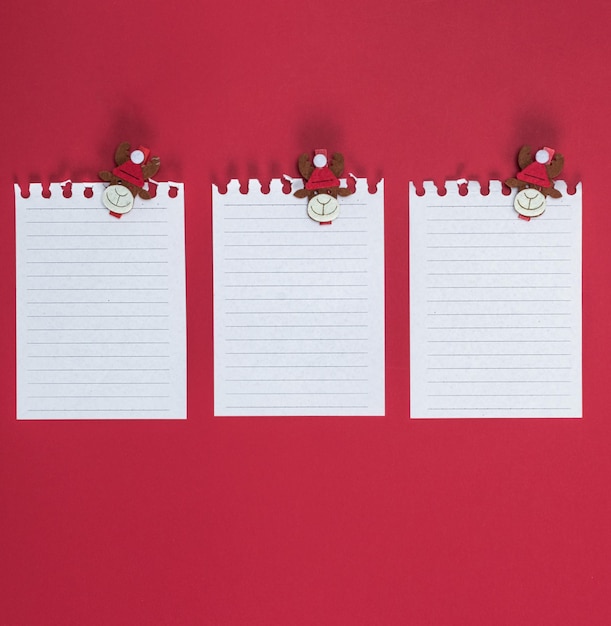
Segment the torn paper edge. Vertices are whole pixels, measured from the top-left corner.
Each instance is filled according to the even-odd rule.
[[[221,191],[221,186],[212,182],[212,186],[216,192],[221,195],[238,192],[244,195],[251,193],[258,193],[264,195],[268,195],[272,193],[281,193],[287,196],[291,195],[296,191],[304,188],[304,182],[302,178],[294,178],[284,174],[283,178],[273,178],[269,183],[269,190],[267,190],[268,186],[262,183],[260,179],[248,179],[247,184],[247,191],[241,192],[242,185],[238,179],[231,179],[227,184],[226,191]],[[370,186],[367,178],[358,178],[351,174],[348,176],[355,181],[356,188],[360,191],[363,187],[371,196],[383,190],[383,178],[376,182],[374,188],[373,192],[369,191]],[[347,177],[340,179],[340,187],[347,188]],[[290,185],[290,190],[286,191],[285,189],[287,181]]]
[[[421,198],[424,195],[437,195],[442,196],[447,194],[474,195],[480,195],[485,197],[493,193],[505,195],[509,198],[517,193],[513,188],[508,194],[503,193],[503,189],[508,189],[501,180],[489,180],[489,193],[482,193],[482,184],[478,181],[471,181],[464,179],[450,180],[444,181],[443,185],[438,186],[432,181],[428,180],[421,183],[425,194],[418,193],[418,188],[413,180],[409,182],[410,191]],[[582,192],[582,182],[577,183],[573,192],[569,192],[567,183],[563,180],[556,180],[554,187],[564,195],[574,196]],[[550,197],[549,202],[552,203],[555,199]],[[463,192],[466,185],[466,193]]]

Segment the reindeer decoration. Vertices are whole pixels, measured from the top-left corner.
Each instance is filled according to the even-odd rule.
[[[150,150],[141,146],[137,149],[131,151],[129,142],[123,142],[117,148],[115,154],[116,167],[111,171],[99,171],[99,177],[110,184],[104,191],[102,199],[103,203],[113,216],[119,218],[133,208],[135,198],[150,199],[150,192],[145,188],[145,183],[158,172],[160,165],[160,158],[156,156],[150,156]]]
[[[514,207],[521,219],[529,220],[542,214],[546,208],[546,197],[559,198],[563,195],[554,186],[553,179],[559,175],[564,165],[564,157],[553,149],[546,147],[538,150],[533,159],[530,146],[523,146],[520,150],[518,156],[518,163],[521,169],[515,178],[509,178],[504,182],[510,187],[519,189],[514,201]]]
[[[314,150],[314,157],[312,162],[308,154],[302,154],[299,158],[298,165],[300,173],[305,180],[304,188],[296,191],[294,195],[299,198],[308,198],[307,210],[309,217],[323,225],[328,225],[339,216],[339,208],[338,196],[347,196],[354,193],[346,187],[340,187],[339,178],[344,170],[344,156],[339,153],[334,153],[328,165],[327,150],[323,149]]]

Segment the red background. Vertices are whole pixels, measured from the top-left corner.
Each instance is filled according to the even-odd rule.
[[[297,4],[271,0],[250,3],[133,1],[115,2],[4,0],[1,7],[0,200],[5,216],[0,249],[0,278],[3,288],[0,398],[0,624],[373,625],[610,624],[611,424],[607,395],[611,371],[609,205],[610,5],[594,0],[570,1],[343,0]],[[516,153],[523,143],[552,146],[566,156],[565,180],[584,184],[583,318],[584,419],[409,421],[408,251],[407,181],[504,178],[516,174]],[[122,140],[149,145],[162,159],[161,180],[182,180],[186,186],[188,349],[188,421],[17,422],[15,418],[14,252],[13,181],[96,180],[97,171],[111,167],[114,148]],[[381,418],[214,418],[213,413],[211,182],[295,174],[297,154],[318,147],[344,152],[348,171],[386,181],[386,253],[387,413]]]

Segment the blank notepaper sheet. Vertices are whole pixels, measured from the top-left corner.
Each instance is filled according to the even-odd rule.
[[[55,419],[186,418],[186,348],[184,235],[184,194],[182,184],[172,184],[177,194],[171,198],[169,183],[159,183],[155,199],[136,202],[134,208],[119,219],[111,216],[100,200],[104,184],[72,184],[72,195],[64,198],[62,186],[52,183],[50,198],[44,198],[40,184],[31,184],[28,199],[16,188],[17,312],[17,419]],[[92,195],[85,198],[85,189],[91,189]]]
[[[376,193],[370,193],[365,180],[357,179],[355,194],[340,199],[341,215],[329,225],[321,225],[307,217],[307,201],[283,192],[281,180],[272,180],[269,193],[263,193],[257,181],[250,181],[248,193],[240,193],[237,181],[230,181],[226,194],[213,187],[215,414],[219,416],[338,415],[384,415],[384,239],[383,182],[379,183]]]
[[[581,184],[571,196],[562,180],[555,184],[563,197],[547,200],[547,209],[541,216],[525,222],[513,209],[514,194],[503,195],[500,181],[491,181],[489,195],[482,195],[478,183],[469,182],[467,195],[461,195],[456,181],[446,183],[446,195],[440,196],[432,183],[424,183],[425,195],[418,195],[410,183],[410,385],[412,418],[525,417],[582,417],[581,275]]]

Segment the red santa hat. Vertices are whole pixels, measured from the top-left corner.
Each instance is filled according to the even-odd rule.
[[[548,175],[546,166],[550,163],[556,150],[546,147],[536,152],[534,161],[517,174],[517,179],[521,180],[530,184],[546,188],[551,186],[551,182]]]
[[[140,145],[139,148],[131,152],[129,160],[113,169],[113,174],[119,178],[140,188],[144,186],[144,180],[142,168],[150,156],[150,150]]]
[[[339,187],[339,180],[333,173],[328,166],[327,149],[316,149],[313,161],[315,167],[310,177],[305,184],[305,188],[312,190],[326,188]]]

